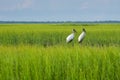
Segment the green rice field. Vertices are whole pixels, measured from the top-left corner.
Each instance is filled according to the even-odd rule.
[[[0,24],[0,80],[120,80],[120,24],[69,24],[65,23],[67,24]],[[66,37],[71,33],[73,28],[76,29],[77,33],[75,34],[75,38],[71,43],[67,44],[66,41]],[[78,43],[77,39],[81,32],[82,32],[82,28],[85,28],[87,32],[85,38],[81,44]]]

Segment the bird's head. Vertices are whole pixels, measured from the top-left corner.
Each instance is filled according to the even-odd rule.
[[[86,32],[85,28],[83,28],[83,31]]]
[[[78,32],[74,29],[72,30],[74,34],[75,33]]]

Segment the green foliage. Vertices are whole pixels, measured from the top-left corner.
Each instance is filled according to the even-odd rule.
[[[77,39],[79,35],[82,31],[82,28],[85,27],[87,32],[87,34],[85,40],[83,41],[83,45],[88,45],[92,46],[96,45],[101,46],[107,45],[106,46],[112,45],[116,45],[116,46],[120,45],[120,36],[119,38],[120,30],[120,24],[106,24],[86,25],[88,26],[82,25],[70,25],[62,24],[64,25],[56,24],[30,24],[32,25],[26,24],[27,25],[23,24],[13,25],[8,24],[10,25],[0,25],[0,45],[18,45],[23,44],[30,45],[47,46],[56,45],[60,44],[61,45],[65,45],[65,38],[71,33],[73,28],[74,28],[78,31],[77,32],[75,36],[74,44],[78,44]]]
[[[120,54],[120,49],[117,47],[100,47],[77,46],[77,45],[73,47],[63,46],[54,46],[46,48],[42,47],[32,46],[26,46],[22,45],[24,46],[20,46],[14,47],[16,46],[11,46],[7,47],[3,46],[0,47],[0,80],[44,80],[119,80],[120,78]]]
[[[120,36],[119,38],[120,30],[120,24],[96,24],[92,25],[86,24],[83,25],[79,24],[75,25],[71,24],[14,24],[5,25],[7,24],[3,24],[1,25],[0,26],[0,80],[120,80],[120,48],[119,50],[120,44]],[[67,36],[71,33],[71,31],[74,27],[77,31],[75,38],[72,43],[68,44],[66,44],[65,40]],[[81,32],[83,27],[85,27],[87,34],[82,44],[78,44],[77,39],[77,38]]]

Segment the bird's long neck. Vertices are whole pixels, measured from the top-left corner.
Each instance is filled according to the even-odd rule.
[[[75,33],[76,32],[71,33],[74,35]]]

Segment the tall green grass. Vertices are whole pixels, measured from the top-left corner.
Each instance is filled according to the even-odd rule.
[[[45,48],[44,47],[30,46],[20,46],[16,47],[12,46],[7,47],[3,46],[0,47],[0,80],[119,80],[120,78],[120,54],[120,49],[117,47],[111,46],[113,47],[99,47],[77,46],[77,45],[73,47],[63,46],[57,46]]]
[[[75,36],[74,44],[78,44],[77,39],[79,35],[82,31],[82,28],[85,27],[87,32],[86,38],[85,39],[83,43],[85,44],[83,45],[93,45],[91,46],[98,45],[102,46],[105,45],[120,45],[120,36],[119,38],[120,30],[120,24],[108,24],[90,25],[72,25],[64,25],[46,24],[40,24],[34,25],[36,24],[30,25],[21,25],[23,24],[16,25],[12,25],[8,24],[10,25],[0,25],[0,45],[17,45],[24,44],[33,45],[48,46],[60,44],[64,45],[65,44],[65,40],[67,36],[71,33],[73,28],[74,28],[78,31],[77,32]]]
[[[1,24],[0,27],[0,80],[120,80],[120,67],[119,69],[120,63],[120,36],[119,38],[120,30],[120,24],[67,24]],[[66,37],[71,33],[71,31],[74,27],[77,31],[75,38],[72,43],[68,44],[65,41]],[[82,44],[78,44],[77,39],[82,30],[83,26],[86,29],[87,33],[85,38]]]

